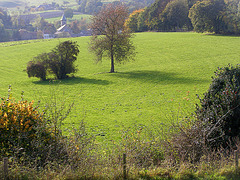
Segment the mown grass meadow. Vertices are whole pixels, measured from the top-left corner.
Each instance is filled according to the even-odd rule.
[[[74,101],[75,105],[71,114],[65,122],[64,127],[68,127],[73,123],[76,125],[83,120],[87,123],[89,130],[99,135],[98,141],[109,140],[111,139],[116,140],[121,136],[117,133],[124,127],[145,126],[157,127],[161,124],[167,124],[189,114],[194,111],[194,105],[197,101],[196,94],[202,95],[208,88],[211,82],[211,76],[214,76],[214,71],[220,66],[226,66],[228,63],[235,64],[239,63],[240,41],[240,37],[199,34],[190,32],[186,33],[159,33],[149,32],[145,33],[138,33],[133,40],[136,47],[137,55],[135,61],[115,66],[117,73],[107,73],[110,69],[110,60],[105,60],[97,65],[94,61],[94,57],[88,52],[88,47],[89,37],[81,37],[70,39],[78,42],[80,51],[77,62],[79,70],[74,77],[62,81],[42,82],[35,78],[28,78],[25,71],[27,62],[37,55],[44,52],[48,52],[60,42],[67,39],[40,40],[0,43],[0,71],[1,75],[0,80],[0,96],[7,96],[8,85],[11,85],[13,90],[13,96],[20,99],[21,92],[24,91],[25,99],[37,101],[41,99],[42,105],[47,102],[51,94],[56,94],[59,102],[64,101],[70,102]]]
[[[0,2],[0,6],[10,8],[18,8],[16,7],[24,8],[26,5],[31,6],[35,5],[36,6],[40,5],[44,3],[43,1],[33,0],[29,1],[21,0],[3,0]],[[76,1],[74,0],[68,0],[69,3],[68,6],[73,6],[77,5]],[[64,4],[64,0],[58,0],[58,4],[62,5]]]
[[[91,15],[83,14],[77,14],[72,16],[74,17],[70,19],[68,19],[68,23],[73,22],[71,21],[77,20],[86,19],[88,23],[90,20]],[[48,22],[53,23],[57,21],[60,21],[61,17],[56,17],[58,18],[50,18],[46,19]]]

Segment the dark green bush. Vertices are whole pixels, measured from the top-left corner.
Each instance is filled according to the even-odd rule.
[[[28,77],[36,77],[41,79],[42,80],[46,80],[47,73],[48,74],[53,74],[58,79],[63,79],[68,77],[68,74],[75,73],[77,70],[76,66],[74,66],[74,62],[76,61],[79,51],[78,46],[76,42],[69,41],[65,41],[56,46],[51,52],[47,53],[43,53],[35,57],[34,57],[33,61],[28,62],[27,69]]]
[[[45,79],[46,81],[46,68],[43,62],[39,61],[30,61],[29,63],[28,61],[27,68],[28,77],[35,77],[39,78],[44,81]]]
[[[215,77],[213,77],[212,83],[202,99],[200,99],[200,107],[198,104],[196,107],[196,115],[198,120],[202,121],[205,127],[205,137],[206,143],[212,147],[217,147],[221,146],[226,147],[228,142],[234,137],[240,136],[240,66],[238,65],[235,67],[228,65],[227,67],[219,68],[215,73]]]
[[[62,79],[67,78],[67,74],[75,73],[77,70],[73,63],[76,61],[79,51],[78,46],[76,42],[68,41],[66,41],[61,43],[56,47],[49,53],[48,64],[51,71],[57,78],[58,79]]]

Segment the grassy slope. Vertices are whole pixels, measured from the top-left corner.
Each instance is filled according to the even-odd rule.
[[[87,20],[88,22],[89,20],[91,16],[91,15],[84,14],[80,14],[78,15],[74,15],[73,18],[69,19],[68,20],[68,21],[81,20],[82,18]],[[61,17],[58,17],[54,18],[50,18],[46,19],[48,22],[53,23],[57,21],[60,21]],[[69,25],[69,22],[68,23]]]
[[[26,7],[24,6],[38,6],[42,4],[47,3],[52,4],[50,3],[55,2],[60,5],[64,5],[64,1],[66,0],[52,0],[48,1],[42,0],[0,0],[0,7],[8,8],[9,10],[14,11],[18,11],[18,8],[23,9]],[[77,4],[75,0],[68,0],[66,1],[70,3],[66,5],[68,6],[67,7],[73,8],[73,9],[77,7]]]
[[[33,57],[40,53],[49,51],[61,40],[37,40],[24,44],[13,42],[0,44],[0,63],[1,61],[0,71],[1,75],[0,80],[0,96],[6,96],[8,84],[12,84],[14,96],[20,99],[20,92],[25,90],[25,97],[30,100],[33,99],[37,100],[47,98],[52,90],[58,93],[63,100],[62,91],[69,102],[75,100],[75,108],[71,116],[67,121],[76,123],[83,119],[87,122],[92,129],[105,135],[100,138],[116,136],[119,129],[123,126],[131,126],[134,124],[143,124],[148,125],[152,124],[167,123],[171,120],[172,115],[177,116],[179,109],[188,112],[195,110],[193,104],[197,101],[195,97],[196,93],[201,94],[206,91],[211,81],[211,77],[218,66],[224,66],[229,63],[236,64],[240,62],[238,61],[240,49],[238,45],[240,42],[240,37],[213,36],[193,33],[140,33],[135,36],[134,42],[138,53],[135,61],[116,66],[117,73],[111,74],[107,73],[111,68],[108,60],[96,65],[93,60],[93,56],[89,53],[87,49],[89,37],[83,37],[72,39],[78,41],[80,48],[80,53],[77,62],[79,69],[75,79],[70,79],[57,83],[51,85],[47,82],[40,82],[34,78],[29,79],[23,69],[26,69],[26,64]]]

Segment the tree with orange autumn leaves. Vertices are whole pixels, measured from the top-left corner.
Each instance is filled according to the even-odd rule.
[[[138,9],[140,10],[136,10],[134,11],[130,14],[128,19],[127,20],[126,19],[125,26],[131,30],[133,32],[137,32],[138,30],[138,18],[140,14],[141,13],[145,10],[143,9]]]

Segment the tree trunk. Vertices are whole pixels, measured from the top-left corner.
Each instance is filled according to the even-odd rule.
[[[110,73],[114,73],[114,60],[113,51],[111,51],[111,68]]]

